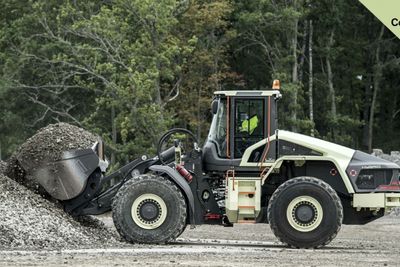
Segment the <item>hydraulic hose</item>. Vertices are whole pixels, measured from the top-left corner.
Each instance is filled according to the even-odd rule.
[[[198,144],[197,138],[195,136],[192,132],[184,128],[175,128],[168,130],[160,139],[158,143],[157,150],[157,155],[159,159],[162,164],[166,164],[168,162],[164,160],[166,158],[164,157],[163,157],[161,149],[162,149],[162,146],[164,143],[172,134],[177,133],[183,133],[188,135],[193,138],[194,142]]]

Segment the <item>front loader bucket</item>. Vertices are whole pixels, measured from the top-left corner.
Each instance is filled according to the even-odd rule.
[[[67,200],[78,196],[86,187],[88,177],[93,173],[96,168],[98,168],[101,160],[93,149],[83,149],[79,150],[65,151],[61,160],[53,162],[46,163],[38,168],[34,175],[35,180],[53,197],[59,200]]]

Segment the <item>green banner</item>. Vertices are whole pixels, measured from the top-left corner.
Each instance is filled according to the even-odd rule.
[[[400,0],[358,0],[371,12],[389,29],[400,39]]]

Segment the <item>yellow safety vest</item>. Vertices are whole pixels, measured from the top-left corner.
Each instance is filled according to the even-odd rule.
[[[256,127],[257,129],[258,123],[258,117],[256,116],[252,116],[254,117],[250,118],[250,123],[249,120],[244,120],[242,123],[241,131],[244,132],[249,132],[251,135],[254,131]]]

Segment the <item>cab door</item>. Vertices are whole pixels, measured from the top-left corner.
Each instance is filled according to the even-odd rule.
[[[265,115],[266,107],[265,98],[235,98],[234,101],[233,132],[233,158],[242,158],[245,150],[250,146],[260,141],[266,137],[266,120]]]
[[[232,136],[231,149],[233,158],[238,159],[242,158],[243,155],[247,148],[255,144],[268,137],[268,120],[275,116],[271,114],[267,115],[271,110],[268,106],[269,103],[268,98],[262,97],[259,98],[255,97],[249,98],[234,98],[232,112],[231,114],[233,118],[231,128]],[[266,146],[262,145],[256,151],[252,152],[251,162],[259,162]],[[267,158],[271,159],[275,158],[275,140],[270,145]],[[275,121],[269,123],[275,125]]]

